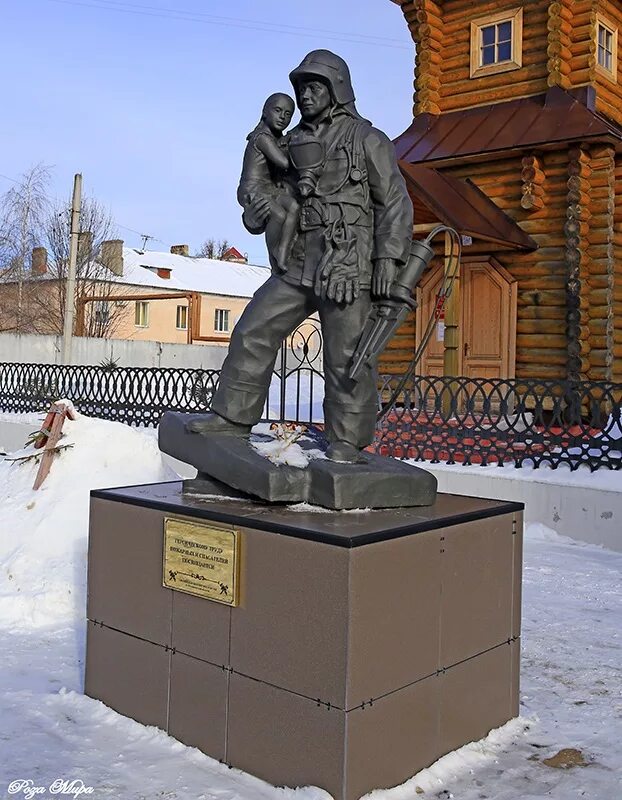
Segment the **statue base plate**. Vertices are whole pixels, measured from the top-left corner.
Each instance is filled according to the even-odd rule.
[[[269,502],[292,503],[306,502],[335,510],[361,508],[395,508],[433,505],[436,498],[437,482],[434,476],[421,468],[371,453],[361,453],[364,463],[354,464],[336,462],[321,458],[312,458],[305,468],[276,464],[256,451],[248,439],[224,435],[205,435],[189,432],[186,426],[192,419],[200,419],[202,415],[167,412],[159,425],[159,446],[162,451],[175,458],[196,467],[199,472],[198,481],[184,481],[184,490],[193,493],[210,493],[208,484],[201,483],[206,479],[214,479],[220,483]]]

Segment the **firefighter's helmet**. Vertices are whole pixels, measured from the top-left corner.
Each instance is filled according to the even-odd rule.
[[[299,66],[290,73],[290,79],[298,96],[299,84],[301,80],[311,78],[320,78],[328,84],[334,101],[338,106],[347,106],[354,102],[355,98],[348,66],[342,58],[327,50],[315,50],[307,54]]]

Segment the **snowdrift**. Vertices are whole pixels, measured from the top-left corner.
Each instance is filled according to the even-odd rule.
[[[119,423],[90,418],[77,414],[75,420],[65,420],[61,445],[73,445],[56,455],[47,479],[37,492],[32,489],[38,467],[38,460],[12,461],[7,459],[43,452],[30,446],[0,462],[0,626],[22,628],[64,624],[85,617],[89,495],[90,489],[172,480],[177,477],[163,462],[154,437],[150,434]]]

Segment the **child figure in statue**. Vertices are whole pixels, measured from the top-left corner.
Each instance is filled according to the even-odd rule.
[[[245,208],[258,197],[269,203],[270,215],[266,230],[266,244],[274,266],[281,272],[286,272],[288,256],[296,233],[299,213],[299,206],[284,179],[291,164],[284,144],[283,133],[290,123],[295,107],[294,100],[285,94],[279,93],[270,96],[265,102],[259,124],[248,136],[244,155],[242,173],[237,195],[239,203]]]

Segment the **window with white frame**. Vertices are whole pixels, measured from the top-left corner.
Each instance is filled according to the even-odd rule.
[[[184,305],[178,305],[176,309],[176,328],[182,330],[187,330],[188,325],[187,322],[188,307]]]
[[[516,8],[479,18],[471,22],[471,43],[470,74],[471,78],[479,77],[517,69],[522,66],[522,44],[523,8]]]
[[[214,330],[217,332],[229,332],[229,309],[215,309],[214,326]]]
[[[148,327],[149,323],[149,303],[146,301],[136,301],[135,306],[135,325],[138,327]]]
[[[596,43],[597,55],[597,71],[612,81],[617,82],[618,39],[618,29],[609,20],[597,14],[596,35],[597,39]]]

